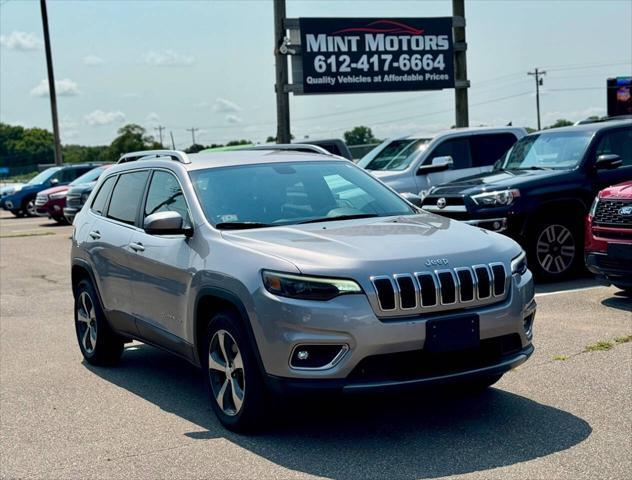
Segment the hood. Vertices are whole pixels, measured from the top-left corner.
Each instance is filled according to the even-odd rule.
[[[25,184],[21,183],[8,183],[1,186],[0,187],[0,195],[6,195],[12,193],[17,187],[21,187]]]
[[[440,185],[432,191],[432,195],[469,194],[499,189],[529,187],[536,185],[544,185],[561,181],[567,178],[572,171],[566,170],[499,170],[501,171],[489,172],[463,178],[446,184]]]
[[[49,195],[57,193],[60,193],[68,190],[68,185],[63,185],[65,186],[57,186],[53,187],[43,190],[39,193],[43,195]]]
[[[420,271],[441,267],[427,267],[426,260],[446,259],[448,267],[468,266],[496,261],[508,262],[520,252],[520,248],[513,240],[495,233],[429,213],[417,215],[336,221],[308,224],[236,231],[223,231],[222,236],[228,241],[290,261],[303,273],[346,276],[355,275],[366,276]]]
[[[389,179],[395,178],[399,178],[405,170],[365,170],[373,176],[383,181],[384,182],[388,182]]]
[[[79,194],[87,192],[92,191],[97,182],[95,180],[94,182],[84,183],[79,184],[71,186],[68,190],[68,194]]]
[[[628,181],[623,183],[607,188],[603,190],[599,193],[599,198],[604,199],[617,199],[632,200],[632,181]]]

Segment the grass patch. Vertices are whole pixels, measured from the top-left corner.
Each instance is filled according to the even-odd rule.
[[[627,335],[623,336],[619,336],[614,338],[614,341],[617,343],[626,343],[632,341],[632,335]]]
[[[553,355],[553,360],[560,361],[564,361],[570,358],[568,355],[555,355],[554,357]]]
[[[47,231],[43,232],[19,232],[7,234],[0,235],[0,238],[10,238],[25,237],[44,236],[51,235],[55,235],[55,232],[50,231]]]
[[[587,345],[584,350],[586,352],[605,351],[609,350],[613,348],[613,343],[608,341],[599,341],[595,343]]]

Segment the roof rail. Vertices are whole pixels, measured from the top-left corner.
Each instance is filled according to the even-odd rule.
[[[258,145],[250,147],[245,147],[244,150],[281,150],[290,151],[307,152],[321,154],[331,156],[336,156],[331,153],[322,147],[316,145],[295,143],[296,144],[280,144]]]
[[[172,159],[184,164],[190,164],[191,162],[188,156],[185,152],[176,150],[149,150],[145,151],[140,151],[125,153],[119,159],[117,163],[125,163],[145,159],[161,157],[169,157]]]

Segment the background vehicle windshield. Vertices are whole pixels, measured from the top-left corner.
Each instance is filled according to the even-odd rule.
[[[293,163],[265,164],[209,169],[189,172],[207,219],[214,225],[232,223],[275,225],[290,224],[349,216],[385,216],[414,214],[414,210],[402,199],[356,166],[346,162],[297,162]]]
[[[533,168],[556,169],[572,169],[581,161],[592,136],[592,132],[560,132],[547,134],[531,135],[523,138],[515,144],[506,159],[503,168],[508,170],[515,169],[529,169]]]
[[[360,161],[358,165],[368,170],[405,170],[418,153],[425,149],[430,141],[430,139],[424,138],[417,139],[402,139],[392,141],[374,157],[365,163]]]
[[[87,172],[76,179],[70,183],[71,186],[89,183],[96,181],[99,177],[105,170],[108,167],[102,166],[93,169]]]
[[[43,171],[30,180],[27,184],[32,185],[41,184],[47,181],[55,173],[61,169],[61,167],[52,167]]]

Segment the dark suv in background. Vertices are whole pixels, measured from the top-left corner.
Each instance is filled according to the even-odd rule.
[[[67,222],[72,224],[75,216],[81,209],[85,203],[102,173],[106,171],[112,164],[106,164],[94,169],[90,172],[82,177],[79,178],[70,185],[66,194],[65,203],[63,210],[63,214]]]
[[[26,184],[16,187],[11,194],[4,197],[3,202],[3,208],[10,211],[16,216],[20,217],[24,215],[31,216],[37,216],[35,201],[37,194],[44,190],[56,186],[67,185],[76,179],[99,165],[94,163],[88,164],[77,164],[62,166],[48,168],[37,175]]]
[[[632,179],[632,120],[617,120],[542,131],[528,135],[517,142],[493,171],[433,187],[423,202],[423,209],[495,231],[504,233],[521,243],[527,252],[530,267],[540,279],[554,280],[564,278],[583,265],[584,219],[598,191],[608,186]]]

